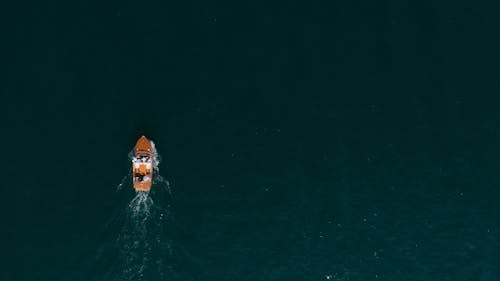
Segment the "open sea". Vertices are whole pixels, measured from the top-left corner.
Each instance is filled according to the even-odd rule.
[[[0,281],[153,281],[160,280],[247,281],[383,281],[500,281],[500,39],[499,5],[457,1],[138,1],[35,1],[2,3],[0,112],[2,155],[1,170]],[[136,193],[132,187],[130,153],[141,134],[154,141],[160,159],[151,193]]]

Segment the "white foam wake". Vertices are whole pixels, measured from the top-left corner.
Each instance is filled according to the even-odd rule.
[[[171,189],[169,181],[163,178],[160,174],[159,164],[161,163],[162,159],[156,148],[155,144],[151,139],[150,142],[152,149],[154,166],[153,169],[153,185],[161,186],[163,188],[170,194],[171,194]]]
[[[169,213],[168,209],[164,208],[159,204],[155,203],[149,192],[137,192],[135,196],[130,202],[126,210],[125,220],[117,239],[118,246],[120,251],[118,259],[122,262],[121,270],[119,270],[120,280],[134,281],[141,280],[164,280],[165,268],[164,269],[165,258],[171,254],[170,249],[171,241],[163,235],[162,230],[164,226],[165,220]]]

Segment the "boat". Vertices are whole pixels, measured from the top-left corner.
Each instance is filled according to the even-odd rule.
[[[133,150],[132,168],[133,186],[136,191],[144,191],[148,192],[151,188],[153,179],[153,170],[154,164],[153,149],[149,140],[145,136],[141,136],[137,142]]]

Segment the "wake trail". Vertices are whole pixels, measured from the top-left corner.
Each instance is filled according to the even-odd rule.
[[[165,280],[165,272],[166,268],[164,259],[172,254],[171,249],[171,241],[163,235],[163,226],[169,211],[155,204],[149,193],[145,192],[138,192],[127,206],[125,220],[116,241],[120,251],[118,256],[122,263],[121,267],[120,280]]]

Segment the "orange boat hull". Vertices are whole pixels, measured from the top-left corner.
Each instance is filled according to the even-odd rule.
[[[134,157],[132,161],[132,168],[133,186],[136,191],[150,191],[152,185],[153,175],[153,157],[153,150],[150,142],[145,136],[141,136],[137,142],[135,146],[133,151]]]

